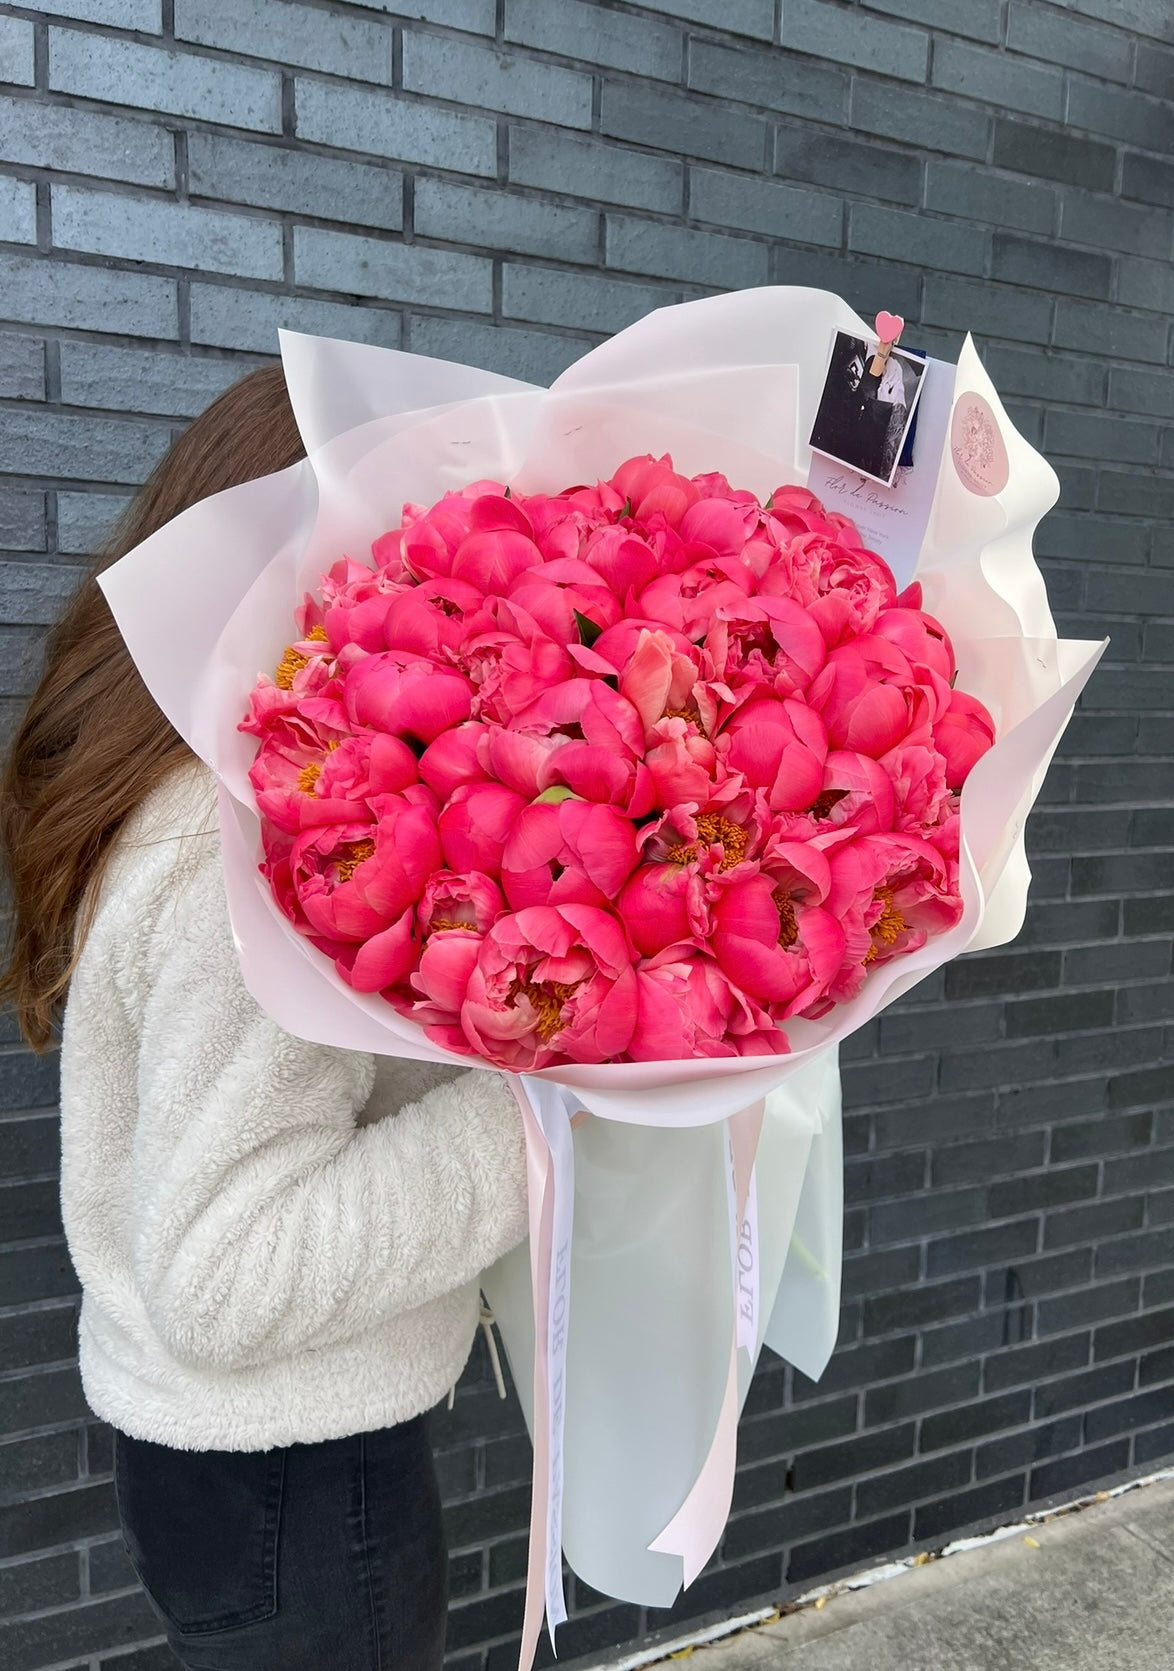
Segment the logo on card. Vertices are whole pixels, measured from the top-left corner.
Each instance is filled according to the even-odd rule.
[[[955,406],[951,422],[950,441],[951,455],[959,478],[968,491],[978,496],[988,497],[998,494],[1006,485],[1009,478],[1009,463],[1006,449],[991,407],[980,394],[968,393],[960,397]]]

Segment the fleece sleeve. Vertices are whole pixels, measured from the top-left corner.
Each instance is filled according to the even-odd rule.
[[[384,1318],[413,1309],[472,1280],[526,1234],[525,1160],[520,1115],[504,1077],[490,1070],[470,1070],[373,1125],[355,1124],[373,1084],[373,1058],[294,1039],[261,1011],[244,986],[231,934],[217,845],[211,844],[153,925],[148,984],[137,993],[141,1013],[132,1264],[148,1314],[168,1350],[181,1362],[225,1368],[259,1363],[356,1337]]]

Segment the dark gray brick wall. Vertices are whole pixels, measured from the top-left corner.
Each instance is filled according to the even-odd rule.
[[[1171,434],[1174,18],[1159,0],[517,0],[55,0],[37,7],[0,3],[0,708],[7,733],[35,674],[38,640],[122,504],[179,428],[241,370],[273,354],[278,324],[457,357],[545,381],[602,335],[659,305],[730,285],[793,281],[833,287],[860,309],[904,312],[912,342],[951,353],[969,327],[1025,433],[1055,459],[1064,494],[1037,541],[1063,631],[1113,637],[1029,825],[1035,875],[1025,931],[1015,946],[954,964],[856,1037],[847,1050],[847,1256],[841,1345],[818,1388],[768,1359],[749,1395],[735,1510],[719,1557],[672,1615],[611,1603],[576,1584],[561,1653],[572,1661],[756,1601],[1166,1462],[1174,1452],[1174,1112],[1171,849],[1174,844],[1174,447]],[[58,1221],[54,1063],[29,1057],[10,1023],[0,1035],[0,1657],[7,1671],[160,1671],[172,1663],[117,1542],[108,1431],[87,1416],[73,1365],[76,1287]],[[515,1404],[499,1406],[479,1352],[436,1432],[453,1548],[451,1650],[459,1671],[512,1671],[521,1610],[530,1455]]]

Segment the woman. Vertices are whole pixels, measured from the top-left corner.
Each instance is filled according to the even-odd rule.
[[[15,1002],[28,1042],[44,1050],[62,1009],[62,1201],[66,1235],[83,1290],[79,1348],[84,1391],[94,1412],[115,1427],[115,1480],[126,1548],[179,1659],[194,1671],[432,1671],[442,1659],[446,1555],[425,1415],[461,1372],[478,1324],[478,1274],[525,1236],[525,1160],[518,1109],[503,1076],[343,1052],[289,1037],[257,1007],[242,984],[221,879],[213,780],[152,703],[91,576],[50,638],[44,674],[19,730],[6,776],[2,833],[15,904],[11,959],[0,993]],[[303,451],[279,369],[256,371],[223,395],[174,445],[133,504],[104,563],[111,562],[198,499],[297,462]]]

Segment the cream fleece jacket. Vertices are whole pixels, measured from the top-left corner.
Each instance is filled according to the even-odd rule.
[[[349,1052],[299,1041],[264,1014],[243,985],[227,913],[212,774],[196,766],[176,773],[144,802],[122,834],[69,992],[62,1044],[62,1204],[68,1244],[82,1285],[80,1359],[84,1391],[94,1413],[133,1436],[181,1448],[249,1450],[340,1436],[404,1421],[434,1404],[460,1375],[478,1323],[478,1275],[526,1234],[525,1158],[519,1112],[503,1076]]]

